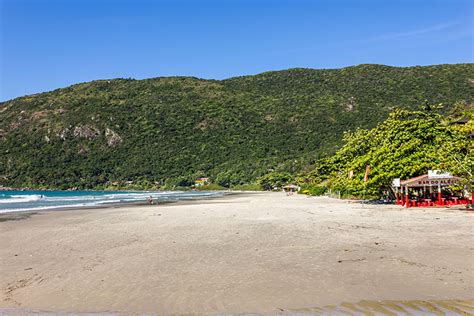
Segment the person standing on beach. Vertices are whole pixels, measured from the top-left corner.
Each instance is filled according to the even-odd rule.
[[[150,195],[147,200],[149,204],[149,205],[153,205],[154,203],[153,197]]]

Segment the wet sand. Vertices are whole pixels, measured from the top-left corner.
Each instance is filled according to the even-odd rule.
[[[440,301],[471,307],[474,290],[474,213],[446,208],[404,209],[397,206],[365,205],[332,199],[285,195],[281,193],[255,193],[184,204],[43,212],[22,220],[0,222],[0,307],[7,313],[24,310],[63,312],[120,312],[197,313],[284,313],[288,311],[322,311],[316,308],[345,302],[376,301]]]

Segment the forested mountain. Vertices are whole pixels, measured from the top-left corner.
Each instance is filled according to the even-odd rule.
[[[231,78],[226,80],[206,80],[188,77],[165,77],[142,80],[124,79],[102,80],[78,84],[63,89],[14,99],[0,104],[0,185],[17,187],[94,188],[131,181],[144,187],[150,187],[156,183],[164,183],[169,186],[190,184],[198,176],[209,176],[216,182],[226,186],[252,182],[258,177],[273,170],[297,172],[326,154],[333,153],[342,143],[342,132],[362,127],[371,128],[382,122],[395,107],[413,109],[426,100],[432,104],[444,103],[444,112],[451,111],[455,103],[459,105],[474,103],[474,63],[401,68],[378,65],[364,65],[330,70],[296,69],[268,72],[257,75]]]

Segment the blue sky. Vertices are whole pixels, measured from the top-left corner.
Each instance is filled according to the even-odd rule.
[[[372,63],[402,66],[473,62],[474,0],[289,0],[285,1],[255,0],[176,0],[172,1],[118,0],[0,0],[0,101],[19,96],[46,91],[89,80],[122,77],[142,78],[181,75],[218,79],[294,67],[325,68],[337,68],[364,63]]]

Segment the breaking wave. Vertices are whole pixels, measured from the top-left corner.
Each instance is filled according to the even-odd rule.
[[[68,191],[2,191],[0,194],[0,213],[28,211],[47,210],[62,208],[75,208],[97,206],[103,206],[109,204],[140,203],[145,203],[150,196],[157,202],[196,199],[222,195],[222,192],[171,191]]]

